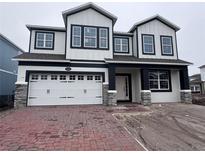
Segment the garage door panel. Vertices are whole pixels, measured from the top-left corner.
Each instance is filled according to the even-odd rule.
[[[29,92],[28,105],[32,106],[39,105],[61,105],[94,104],[102,104],[102,79],[101,75],[99,81],[99,76],[98,74],[98,79],[96,81],[95,75],[89,75],[90,78],[88,79],[87,75],[78,75],[82,77],[80,77],[79,78],[77,74],[67,75],[59,75],[39,74],[34,74],[36,75],[30,76],[29,88]]]

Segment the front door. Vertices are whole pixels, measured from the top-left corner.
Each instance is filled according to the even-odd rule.
[[[130,86],[129,82],[130,84],[129,76],[127,75],[117,75],[116,78],[116,83],[117,97],[117,101],[131,101],[130,98],[130,87],[128,86]]]

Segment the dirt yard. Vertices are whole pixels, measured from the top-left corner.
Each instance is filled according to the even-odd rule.
[[[205,150],[205,107],[203,106],[188,104],[167,104],[159,105],[161,104],[156,104],[149,107],[146,107],[147,111],[138,112],[120,113],[114,113],[113,115],[118,119],[120,123],[126,127],[129,132],[149,150],[181,150],[185,151],[192,150]]]

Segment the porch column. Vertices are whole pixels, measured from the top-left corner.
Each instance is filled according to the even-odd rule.
[[[181,91],[180,89],[181,98],[181,102],[184,103],[192,103],[192,98],[191,91],[189,85],[189,81],[188,70],[187,66],[185,66],[181,69],[180,70],[180,83]]]
[[[115,79],[115,66],[111,65],[110,64],[108,68],[109,80],[109,90],[116,90]]]
[[[151,103],[151,91],[149,89],[149,75],[148,77],[149,70],[146,68],[142,68],[141,71],[141,90],[142,88],[141,93],[141,103],[144,105],[150,105]]]
[[[111,105],[117,105],[117,94],[115,80],[116,82],[115,75],[115,66],[111,64],[109,64],[108,67],[108,76],[109,84],[107,94],[107,103],[104,104]]]

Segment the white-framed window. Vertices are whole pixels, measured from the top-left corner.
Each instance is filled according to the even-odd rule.
[[[69,80],[75,80],[75,75],[70,75],[69,78]]]
[[[97,75],[95,76],[95,80],[101,80],[101,76]]]
[[[142,34],[142,49],[144,54],[155,54],[154,43],[154,35],[144,34]]]
[[[38,80],[38,75],[36,74],[32,74],[31,79],[34,80]]]
[[[41,75],[41,80],[47,80],[47,75]]]
[[[84,47],[95,48],[97,48],[97,28],[91,27],[84,27]]]
[[[72,26],[72,46],[75,47],[81,47],[81,27],[79,26]]]
[[[169,71],[149,71],[149,86],[150,90],[170,90],[170,84],[169,86],[170,81],[169,76]]]
[[[162,55],[173,55],[173,50],[172,37],[170,36],[161,36],[161,45]]]
[[[78,75],[78,80],[84,80],[84,76],[82,75]]]
[[[57,80],[58,79],[58,75],[51,75],[51,80]]]
[[[36,32],[36,37],[35,48],[38,49],[38,48],[41,49],[53,49],[54,47],[54,33],[48,32]]]
[[[66,80],[66,75],[60,75],[60,80]]]
[[[124,53],[128,53],[129,52],[128,47],[128,41],[129,43],[128,38],[114,38],[114,50],[115,52]]]
[[[108,48],[108,29],[106,28],[99,28],[99,48]]]
[[[93,76],[92,75],[88,75],[87,78],[87,80],[93,80]]]

